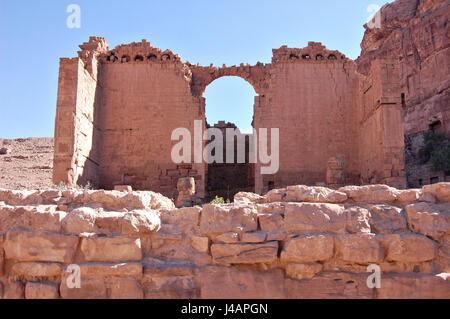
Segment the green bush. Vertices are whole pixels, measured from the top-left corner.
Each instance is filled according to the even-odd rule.
[[[428,131],[423,133],[424,140],[424,144],[419,150],[419,164],[431,164],[433,171],[443,171],[447,173],[450,172],[450,141],[445,135],[441,134],[437,134],[432,131]]]
[[[214,199],[209,203],[212,204],[221,204],[230,203],[230,200],[228,199],[225,201],[223,197],[219,197],[216,195]]]

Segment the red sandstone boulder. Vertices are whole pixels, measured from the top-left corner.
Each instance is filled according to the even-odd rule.
[[[59,232],[61,229],[61,220],[66,216],[65,212],[56,210],[56,206],[45,205],[33,206],[11,206],[0,206],[0,232],[6,232],[10,230],[23,229],[41,231],[50,231]]]
[[[322,261],[326,260],[332,257],[334,252],[334,244],[333,237],[328,235],[305,235],[303,236],[296,237],[287,241],[284,246],[280,257],[282,262],[301,262],[299,263]]]
[[[95,222],[98,211],[88,207],[81,207],[76,209],[75,209],[70,212],[63,218],[61,222],[63,231],[67,233],[75,234],[79,234],[85,232],[96,232]]]
[[[24,279],[31,280],[53,278],[60,278],[64,268],[62,264],[58,263],[31,262],[30,262],[17,262],[12,265],[11,269],[11,273],[14,277]]]
[[[384,254],[383,249],[374,234],[356,234],[354,235],[340,235],[336,237],[336,242],[337,254],[338,258],[349,262],[361,264],[372,263],[378,263],[384,260]]]
[[[371,217],[370,213],[367,209],[360,207],[351,207],[347,209],[346,208],[345,212],[347,220],[346,226],[346,230],[351,233],[371,233],[370,221],[370,217]]]
[[[287,264],[285,269],[286,273],[286,276],[291,278],[300,280],[305,279],[310,279],[321,272],[323,268],[323,265],[319,263],[307,263],[309,264],[302,263],[304,264],[296,263],[291,263]]]
[[[387,261],[410,262],[421,262],[431,260],[435,258],[437,253],[437,244],[433,241],[422,235],[404,233],[402,234],[396,234],[379,236],[379,239],[387,251],[386,256]]]
[[[371,213],[371,225],[376,233],[386,234],[391,233],[398,231],[406,231],[407,228],[406,219],[403,212],[400,208],[384,204],[380,204],[378,205],[371,205],[370,207]]]
[[[118,234],[128,235],[139,234],[148,234],[158,232],[161,227],[161,221],[158,213],[152,210],[146,209],[148,210],[134,210],[127,212],[122,212],[100,211],[95,217],[95,224],[99,232],[107,235]],[[88,233],[88,230],[84,231]]]
[[[381,285],[380,289],[377,289],[376,294],[377,298],[384,299],[426,299],[430,298],[443,299],[448,299],[450,295],[450,280],[445,276],[439,275],[417,274],[386,274],[381,276]]]
[[[334,204],[304,203],[287,203],[285,208],[284,223],[284,228],[286,232],[291,233],[329,232],[338,234],[341,233],[345,233],[346,223],[346,216],[344,207],[340,205]]]
[[[122,236],[116,236],[114,237],[92,237],[82,238],[81,242],[80,249],[84,256],[85,260],[90,261],[113,262],[139,261],[142,259],[141,242],[139,238],[135,238]]]
[[[68,299],[107,299],[107,292],[105,282],[103,278],[85,278],[81,275],[80,288],[68,288],[67,281],[68,273],[63,273],[65,274],[62,279],[60,285],[60,292],[61,298]]]
[[[450,183],[446,182],[448,183],[439,183],[435,184],[427,185],[422,188],[422,192],[426,194],[430,194],[434,195],[439,202],[450,202]]]
[[[5,255],[7,259],[11,259],[19,261],[32,261],[55,262],[70,263],[73,259],[74,254],[77,247],[78,237],[47,232],[39,232],[35,231],[31,232],[17,230],[19,231],[9,231],[6,236],[4,244]]]
[[[269,263],[274,261],[277,259],[278,249],[278,242],[268,242],[261,244],[215,244],[211,245],[211,252],[214,262],[224,264],[242,264],[265,263]]]
[[[284,277],[282,269],[275,269],[263,271],[244,269],[238,269],[230,267],[208,267],[197,274],[197,277],[200,283],[200,297],[206,299],[277,299],[286,298],[284,283]]]
[[[380,203],[384,202],[388,203],[393,202],[397,199],[398,194],[398,190],[392,187],[385,185],[368,185],[366,186],[347,186],[339,188],[338,192],[342,192],[347,194],[348,198],[358,202]]]
[[[343,192],[333,190],[325,187],[323,187],[315,186],[317,187],[301,185],[294,186],[288,186],[286,189],[286,196],[283,201],[292,202],[310,202],[333,203],[341,203],[347,201],[347,195]]]
[[[200,232],[203,234],[214,234],[236,231],[253,231],[257,229],[257,212],[255,208],[251,206],[221,205],[211,205],[207,204],[203,206],[200,219]]]
[[[264,197],[260,195],[254,193],[248,192],[238,192],[238,193],[234,195],[234,202],[253,203],[260,203],[264,202]]]
[[[59,297],[58,287],[57,284],[53,283],[33,282],[28,282],[25,287],[25,298],[28,299],[58,299]]]
[[[450,233],[450,203],[443,204],[421,203],[407,205],[405,209],[407,216],[409,228],[413,231],[430,237],[436,240],[442,236]]]

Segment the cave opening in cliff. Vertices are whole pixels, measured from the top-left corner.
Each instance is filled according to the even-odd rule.
[[[205,102],[206,128],[214,128],[216,132],[220,132],[219,137],[215,136],[211,136],[211,140],[206,143],[213,143],[216,138],[221,138],[223,147],[223,161],[214,161],[208,164],[205,178],[206,182],[206,200],[209,201],[213,199],[217,196],[227,200],[233,201],[233,196],[240,191],[245,191],[254,192],[254,178],[255,164],[250,163],[250,157],[249,153],[251,140],[253,137],[253,126],[254,104],[256,93],[252,85],[242,78],[235,76],[227,76],[216,79],[208,85],[204,94]],[[227,158],[227,147],[233,149],[234,158]],[[211,155],[215,156],[216,149],[211,149]],[[241,146],[246,148],[239,149],[239,145],[238,140],[242,142]],[[234,133],[234,137],[226,137],[229,133]],[[237,155],[245,153],[244,158]]]

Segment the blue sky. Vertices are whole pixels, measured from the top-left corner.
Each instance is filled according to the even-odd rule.
[[[285,45],[292,47],[305,47],[309,41],[321,42],[330,49],[340,51],[354,59],[360,54],[360,44],[364,31],[363,26],[370,14],[366,9],[372,4],[382,6],[387,0],[317,0],[313,1],[293,0],[284,1],[262,0],[173,0],[169,1],[143,0],[118,1],[114,0],[43,0],[39,1],[0,0],[0,137],[7,138],[53,136],[59,62],[59,57],[76,57],[79,44],[88,40],[89,36],[101,36],[106,38],[111,48],[119,44],[147,39],[154,46],[178,53],[184,61],[206,65],[213,63],[220,66],[224,63],[228,65],[259,62],[270,63],[273,49]],[[205,91],[207,120],[213,123],[219,120],[232,121],[245,131],[249,129],[253,111],[254,89],[247,83],[236,76],[217,79]],[[81,11],[81,29],[69,29],[66,25],[68,4],[79,4]]]

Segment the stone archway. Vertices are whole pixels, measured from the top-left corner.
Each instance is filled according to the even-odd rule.
[[[244,80],[251,92],[253,99],[251,103],[246,103],[245,107],[251,107],[251,112],[250,119],[252,128],[255,109],[255,105],[258,101],[259,97],[258,92],[254,89],[254,85],[250,82],[248,77],[237,76],[231,72],[222,72],[216,73],[208,73],[212,76],[203,77],[205,86],[201,86],[201,102],[203,106],[204,120],[204,124],[205,128],[211,128],[221,132],[221,137],[223,144],[223,155],[222,162],[209,162],[205,167],[205,200],[210,201],[217,196],[232,201],[235,194],[241,191],[251,192],[255,192],[255,164],[250,162],[250,143],[254,136],[249,132],[245,133],[240,130],[244,127],[239,127],[228,118],[222,114],[223,117],[216,118],[212,121],[208,116],[206,116],[211,105],[208,106],[208,100],[204,94],[208,86],[217,80],[226,77],[232,77]],[[227,141],[232,143],[231,147],[234,155],[234,162],[227,162]],[[244,162],[238,160],[238,153],[244,152]],[[238,140],[244,145],[241,149],[238,145]],[[209,142],[206,142],[205,147],[210,143],[214,143],[214,139]],[[234,134],[231,139],[226,134]],[[218,138],[215,135],[213,139]]]

